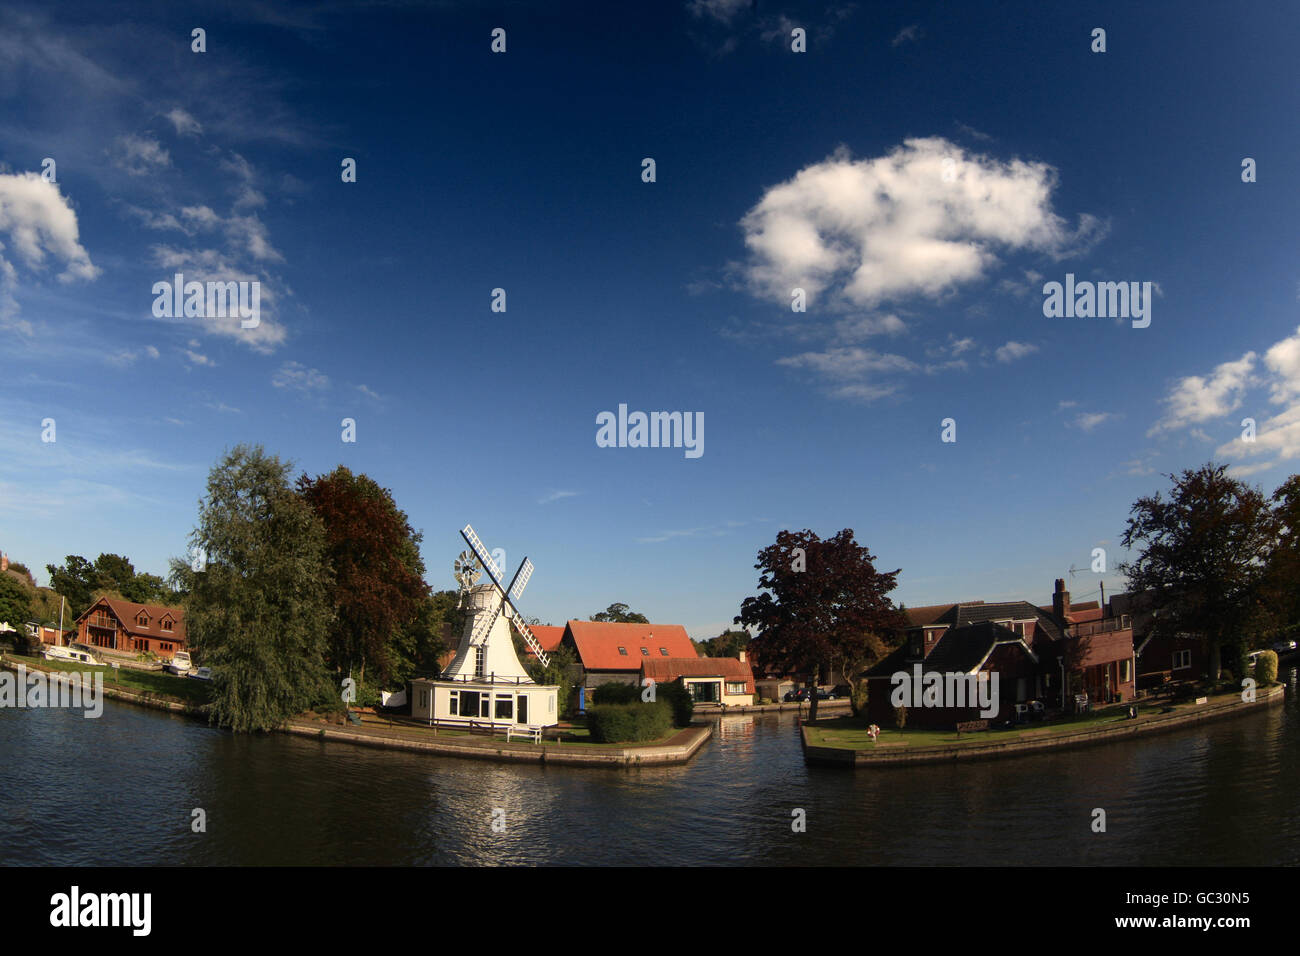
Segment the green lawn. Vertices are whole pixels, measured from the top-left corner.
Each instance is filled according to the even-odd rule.
[[[76,662],[52,660],[42,658],[8,654],[5,659],[24,664],[30,670],[39,670],[67,672],[104,672],[104,687],[136,692],[145,692],[193,705],[203,705],[209,702],[209,683],[195,679],[175,676],[164,672],[140,671],[125,668],[115,669],[110,666],[90,667]]]
[[[1072,733],[1106,724],[1127,722],[1127,704],[1102,709],[1083,717],[1072,717],[1045,723],[1028,724],[1013,728],[963,733],[960,737],[952,730],[899,729],[882,726],[877,742],[873,744],[866,730],[871,723],[864,718],[848,716],[823,720],[807,726],[807,741],[809,745],[853,750],[880,751],[960,746],[977,746],[1017,740],[1027,740]],[[1164,700],[1153,703],[1138,703],[1139,715],[1144,716],[1160,712],[1170,702]],[[1174,706],[1176,712],[1196,707],[1192,699]],[[1226,695],[1213,695],[1211,700],[1238,694],[1234,693]]]

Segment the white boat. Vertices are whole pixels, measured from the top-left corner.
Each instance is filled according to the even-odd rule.
[[[180,676],[184,676],[190,673],[193,669],[193,664],[189,654],[185,651],[176,651],[171,660],[164,665],[164,670]]]
[[[106,666],[87,651],[74,648],[54,645],[44,648],[42,652],[43,659],[55,661],[63,661],[91,666]]]

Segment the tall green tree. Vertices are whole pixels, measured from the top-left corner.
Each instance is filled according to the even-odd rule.
[[[628,605],[621,603],[613,603],[605,610],[592,615],[589,619],[594,622],[632,623],[650,624],[649,619],[642,614],[630,611]]]
[[[1265,576],[1266,607],[1271,615],[1271,630],[1278,631],[1300,625],[1300,475],[1292,475],[1272,495],[1274,517],[1276,524],[1276,537],[1269,558]]]
[[[206,553],[206,566],[200,572],[178,559],[172,562],[173,575],[188,591],[186,622],[189,642],[203,663],[213,669],[212,721],[240,733],[280,727],[287,718],[311,708],[340,706],[341,690],[329,682],[324,660],[326,637],[334,621],[329,597],[332,584],[323,525],[308,503],[290,487],[291,464],[265,452],[261,446],[240,445],[224,455],[209,474],[206,496],[200,501],[198,524],[190,539],[191,546]]]
[[[697,648],[704,656],[712,658],[729,657],[738,657],[740,651],[747,649],[752,639],[750,633],[743,629],[729,629],[724,631],[719,635],[699,643]]]
[[[343,466],[315,479],[302,475],[297,489],[325,525],[327,553],[335,575],[330,594],[335,619],[329,635],[327,658],[331,665],[345,674],[356,668],[358,679],[364,681],[368,664],[381,683],[389,682],[409,658],[401,646],[402,629],[414,626],[431,592],[424,580],[425,569],[418,547],[423,536],[412,529],[405,513],[398,508],[390,492],[364,474],[356,475]]]
[[[1199,634],[1208,653],[1210,679],[1220,678],[1221,647],[1228,647],[1234,660],[1245,659],[1245,638],[1257,617],[1261,587],[1276,533],[1276,522],[1264,493],[1227,474],[1227,466],[1212,463],[1168,477],[1173,485],[1167,498],[1159,492],[1134,502],[1121,542],[1125,549],[1139,552],[1133,560],[1118,565],[1133,591],[1150,591],[1157,611],[1150,625],[1157,635]]]
[[[855,541],[852,529],[846,529],[823,541],[811,530],[779,532],[776,543],[760,551],[755,568],[760,570],[759,594],[745,599],[734,622],[758,630],[750,645],[759,667],[778,673],[808,675],[810,685],[828,668],[835,668],[849,685],[855,715],[865,703],[865,680],[861,674],[901,640],[907,621],[887,594],[896,588],[899,570],[880,572],[875,569],[875,556]],[[814,693],[810,705],[810,719],[816,719],[817,701]]]
[[[32,617],[32,592],[16,576],[3,572],[0,576],[0,622],[7,623],[21,635],[25,635],[24,624]]]
[[[94,592],[98,586],[98,580],[94,565],[81,555],[67,555],[63,565],[47,564],[51,588],[67,600],[70,619],[74,619],[91,605]]]

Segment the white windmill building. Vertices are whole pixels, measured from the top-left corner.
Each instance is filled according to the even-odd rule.
[[[497,729],[514,728],[534,730],[559,722],[558,686],[535,684],[518,660],[509,626],[513,624],[544,666],[549,658],[513,603],[523,592],[535,567],[526,557],[508,587],[502,586],[503,572],[469,524],[460,532],[472,551],[460,553],[453,568],[468,614],[456,656],[438,680],[417,679],[412,682],[412,716],[432,723]],[[481,568],[487,571],[490,583],[478,584]]]

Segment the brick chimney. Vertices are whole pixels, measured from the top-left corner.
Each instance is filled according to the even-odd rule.
[[[747,659],[746,651],[743,649],[738,649],[738,658],[740,662],[744,663]]]
[[[1070,593],[1065,590],[1065,580],[1057,578],[1055,582],[1055,591],[1053,595],[1053,612],[1058,622],[1063,626],[1069,623],[1070,601]]]

